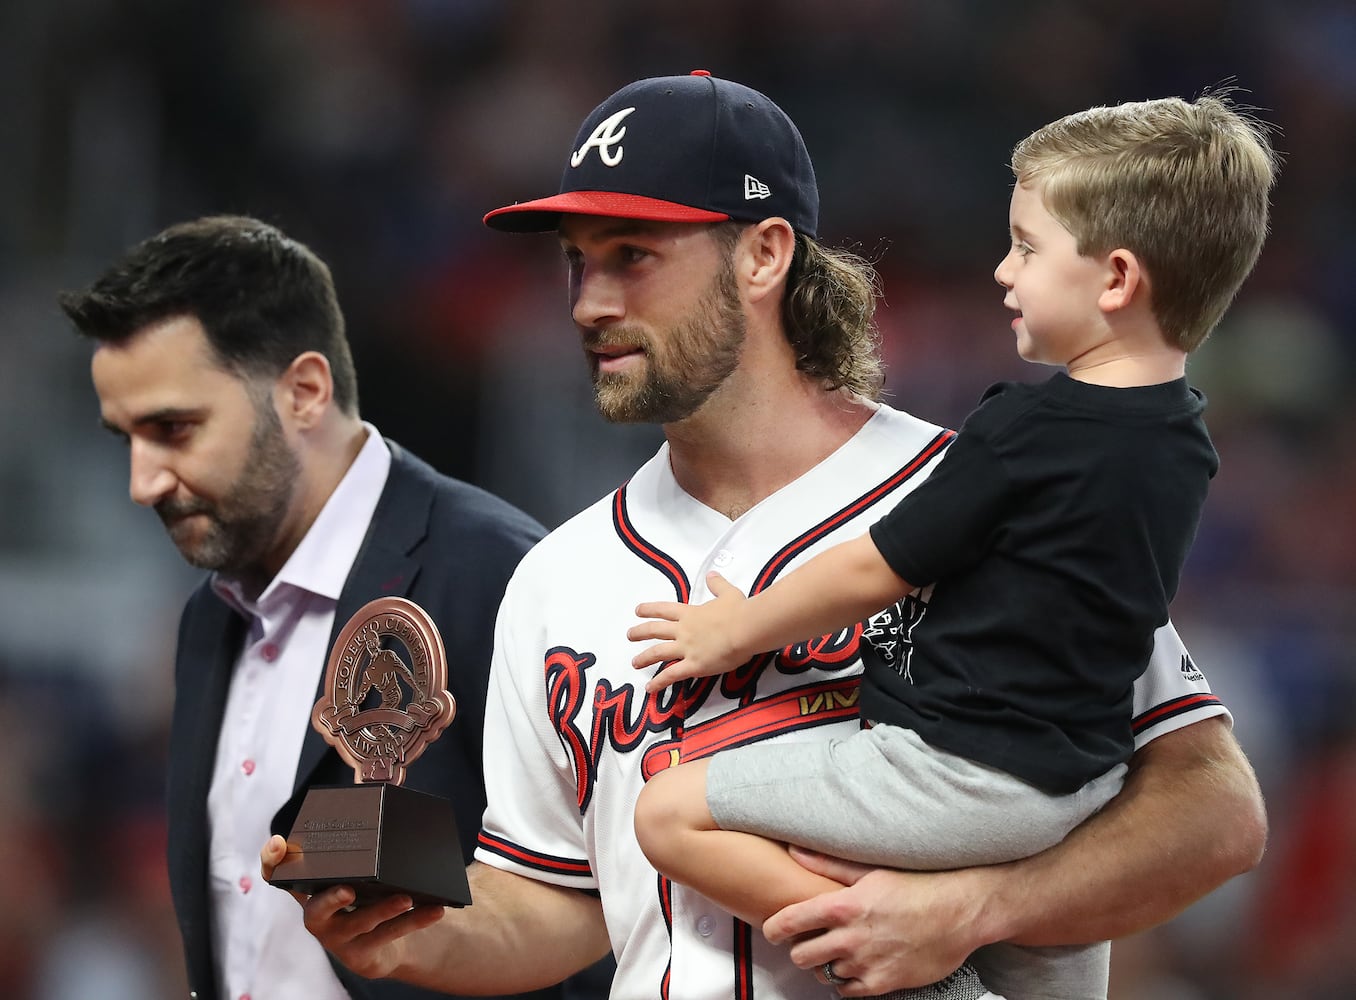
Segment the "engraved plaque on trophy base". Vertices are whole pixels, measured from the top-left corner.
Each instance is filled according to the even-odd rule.
[[[459,907],[472,903],[451,803],[447,800],[391,783],[372,783],[343,786],[317,786],[308,791],[288,838],[288,852],[269,881],[273,885],[310,894],[338,883],[353,887],[358,905],[395,894],[409,895],[416,904],[431,903]]]

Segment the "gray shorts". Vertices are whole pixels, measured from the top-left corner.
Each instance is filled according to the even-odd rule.
[[[753,833],[860,862],[903,869],[932,870],[1004,862],[1034,854],[1054,844],[1113,797],[1123,782],[1126,766],[1118,765],[1070,795],[1052,795],[1002,771],[929,746],[913,730],[878,724],[841,739],[752,745],[719,752],[711,759],[707,773],[706,800],[714,821],[723,829]]]
[[[997,863],[1028,856],[1051,846],[1109,801],[1122,786],[1127,767],[1121,763],[1069,795],[1052,795],[997,769],[930,747],[912,730],[879,724],[842,739],[754,745],[717,752],[708,765],[706,795],[712,817],[722,829],[752,833],[869,864],[902,869],[932,870]],[[1106,1000],[1110,949],[1108,942],[1070,947],[1026,948],[1000,942],[980,949],[970,957],[988,989],[1011,1000]]]
[[[1051,795],[1003,771],[931,747],[914,730],[875,725],[841,739],[745,746],[717,753],[706,770],[706,803],[720,828],[752,833],[867,864],[924,871],[1009,862],[1049,848],[1108,802],[1126,779],[1122,763],[1069,795]],[[1000,943],[981,948],[970,957],[986,986],[1011,1000],[1105,1000],[1111,945],[1104,942],[1072,947],[1028,948]]]

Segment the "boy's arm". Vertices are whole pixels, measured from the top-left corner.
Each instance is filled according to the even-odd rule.
[[[779,911],[765,923],[764,932],[774,944],[823,930],[792,945],[791,958],[801,968],[814,969],[831,960],[839,976],[859,978],[874,992],[928,984],[950,972],[976,948],[1001,939],[1028,945],[1081,944],[1128,935],[1163,922],[1231,878],[1256,866],[1265,846],[1267,830],[1264,804],[1253,772],[1224,718],[1214,717],[1157,738],[1136,752],[1124,788],[1102,811],[1080,825],[1063,842],[1035,856],[1007,864],[945,872],[919,873],[873,869],[798,852],[798,859],[818,873],[853,885]]]
[[[714,599],[702,605],[661,602],[640,604],[635,611],[639,617],[654,619],[632,627],[627,634],[631,640],[661,639],[632,659],[636,669],[669,662],[646,686],[653,691],[685,678],[722,673],[741,665],[754,655],[855,625],[915,588],[893,572],[868,534],[827,549],[761,592],[748,598],[716,572],[707,577]]]

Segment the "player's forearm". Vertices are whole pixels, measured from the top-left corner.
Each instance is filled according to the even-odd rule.
[[[427,988],[470,995],[526,992],[554,984],[601,958],[610,948],[599,900],[582,892],[540,882],[476,863],[468,873],[474,905],[463,909],[448,909],[439,923],[410,935],[400,963],[392,977]]]
[[[748,599],[748,633],[741,644],[749,655],[845,629],[884,608],[913,588],[894,574],[868,535],[829,548],[782,578],[765,591]]]
[[[1161,923],[1233,877],[1253,868],[1260,860],[1266,841],[1266,813],[1254,773],[1223,719],[1210,719],[1157,739],[1136,754],[1124,789],[1104,810],[1080,826],[1061,844],[1029,859],[970,873],[984,882],[983,938],[1029,945],[1077,944],[1125,936]]]

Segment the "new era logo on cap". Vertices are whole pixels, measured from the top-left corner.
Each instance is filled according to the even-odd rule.
[[[536,232],[556,229],[562,212],[679,222],[757,221],[774,216],[785,217],[798,232],[814,237],[817,231],[818,194],[812,165],[801,135],[789,117],[762,93],[697,70],[692,75],[641,80],[622,89],[595,108],[579,129],[556,195],[496,209],[485,216],[486,225],[506,231]]]

